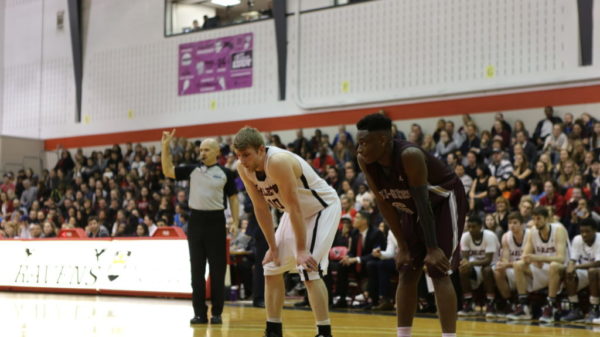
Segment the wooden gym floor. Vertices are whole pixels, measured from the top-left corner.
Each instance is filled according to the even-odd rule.
[[[264,310],[238,304],[227,304],[223,316],[223,326],[201,326],[191,327],[188,322],[191,317],[191,301],[186,300],[80,295],[67,295],[0,292],[0,337],[105,337],[235,337],[263,337],[264,321]],[[600,326],[595,327],[582,325],[566,326],[539,326],[530,322],[517,324],[497,323],[474,320],[460,320],[458,326],[458,336],[468,337],[477,336],[600,336]],[[392,313],[382,314],[338,311],[331,313],[334,337],[348,337],[395,336],[395,318]],[[284,337],[316,336],[312,314],[309,310],[286,309],[283,314],[284,324]],[[413,336],[441,336],[438,320],[434,318],[416,318],[413,330]]]

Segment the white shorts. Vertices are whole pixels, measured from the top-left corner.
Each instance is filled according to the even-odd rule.
[[[474,274],[475,274],[475,278],[472,277],[470,280],[471,285],[471,289],[477,289],[481,285],[483,280],[482,273],[482,266],[473,266]]]
[[[510,268],[505,268],[504,270],[506,277],[509,289],[512,291],[515,291],[516,289],[516,284],[514,270],[511,266]],[[493,268],[494,271],[496,271],[496,265],[494,265]]]
[[[505,271],[506,277],[508,284],[509,288],[511,291],[515,291],[516,289],[516,283],[514,269],[512,268],[506,268]]]
[[[282,217],[278,228],[275,234],[276,243],[278,248],[278,254],[280,261],[279,267],[273,262],[264,265],[264,275],[279,275],[291,271],[299,271],[302,281],[311,280],[315,280],[320,278],[327,274],[329,258],[329,251],[332,246],[341,216],[341,204],[338,198],[335,202],[316,214],[306,219],[306,249],[310,252],[312,256],[319,264],[319,271],[312,272],[308,272],[296,264],[296,248],[295,237],[289,214],[286,212]]]
[[[576,269],[576,274],[578,282],[577,291],[580,291],[585,288],[589,286],[588,270],[586,269]]]
[[[541,269],[534,264],[530,264],[529,266],[532,276],[528,283],[528,292],[532,292],[548,287],[549,281],[549,273],[550,263],[544,263]]]

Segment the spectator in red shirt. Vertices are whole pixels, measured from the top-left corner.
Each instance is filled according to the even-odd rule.
[[[354,206],[352,201],[345,195],[340,197],[341,205],[342,207],[342,211],[341,215],[343,216],[348,215],[351,219],[353,223],[357,210],[352,206]],[[340,218],[339,228],[337,229],[342,230],[343,226],[343,222]]]
[[[565,215],[565,201],[563,196],[558,192],[556,182],[552,180],[547,180],[544,184],[544,191],[546,195],[540,199],[539,203],[543,206],[552,206],[554,214],[562,219]]]
[[[511,138],[511,134],[510,130],[506,129],[504,124],[500,120],[496,120],[493,127],[491,131],[492,137],[494,138],[497,136],[499,136],[501,140],[502,146],[503,149],[507,149],[510,145]]]
[[[5,217],[3,216],[10,215],[14,209],[12,200],[8,197],[7,193],[3,192],[0,192],[0,216]]]
[[[584,184],[583,176],[580,174],[576,174],[573,179],[573,186],[567,189],[564,195],[564,199],[569,203],[572,198],[572,196],[573,190],[579,188],[582,192],[585,198],[589,200],[591,200],[593,196],[591,191],[589,187],[588,186]]]
[[[326,144],[322,144],[319,149],[319,153],[315,157],[312,162],[312,166],[316,169],[319,174],[322,175],[326,172],[327,167],[336,167],[336,162],[332,155],[329,154],[329,149]]]
[[[140,198],[137,201],[137,207],[143,215],[153,211],[152,209],[150,192],[148,188],[144,186],[141,190],[140,194]]]
[[[15,190],[15,182],[14,184],[12,173],[6,173],[4,175],[2,184],[0,184],[0,191],[5,192],[5,193],[9,191],[7,190]]]

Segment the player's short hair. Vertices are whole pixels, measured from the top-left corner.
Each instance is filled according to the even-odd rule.
[[[236,150],[242,151],[250,147],[256,150],[265,145],[263,136],[257,129],[247,126],[239,130],[235,136],[233,141],[233,145]]]
[[[512,220],[516,220],[520,223],[523,223],[524,220],[522,215],[518,211],[514,211],[510,213],[509,212],[508,218],[507,218],[509,222]]]
[[[583,220],[579,223],[580,228],[583,227],[589,227],[591,228],[595,231],[597,231],[598,227],[596,226],[598,226],[595,220],[591,217],[591,216]]]
[[[544,206],[538,206],[533,209],[532,214],[534,216],[543,216],[544,218],[548,218],[550,215],[548,209]]]
[[[474,223],[480,226],[484,225],[483,224],[482,220],[479,216],[479,215],[475,213],[471,213],[468,217],[468,223]]]
[[[388,117],[381,113],[374,113],[363,117],[356,125],[358,130],[369,131],[369,132],[376,131],[391,131],[392,123]]]
[[[89,223],[93,221],[99,222],[98,217],[96,216],[90,216],[87,220],[88,224]]]

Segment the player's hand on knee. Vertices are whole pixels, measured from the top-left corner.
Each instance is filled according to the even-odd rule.
[[[461,260],[459,268],[459,272],[463,273],[467,272],[471,270],[471,266],[470,262],[469,262],[465,260]]]
[[[314,271],[318,271],[318,265],[317,261],[313,258],[309,252],[305,250],[301,250],[297,252],[297,264],[298,266],[302,266],[305,270],[310,272]]]
[[[500,261],[499,260],[496,264],[496,266],[495,270],[500,271],[505,271],[503,270],[507,269],[508,265],[507,263]]]
[[[274,262],[276,266],[277,265],[280,265],[280,262],[278,254],[278,250],[276,249],[269,248],[269,249],[266,253],[264,258],[262,262],[263,265],[265,265],[271,262]]]
[[[406,248],[401,248],[399,247],[396,253],[395,260],[397,269],[400,269],[412,263],[412,258],[408,249]]]
[[[439,248],[435,248],[430,250],[429,248],[426,256],[424,260],[425,265],[427,266],[429,270],[436,270],[442,273],[446,274],[450,269],[450,264],[448,259],[443,251]]]

